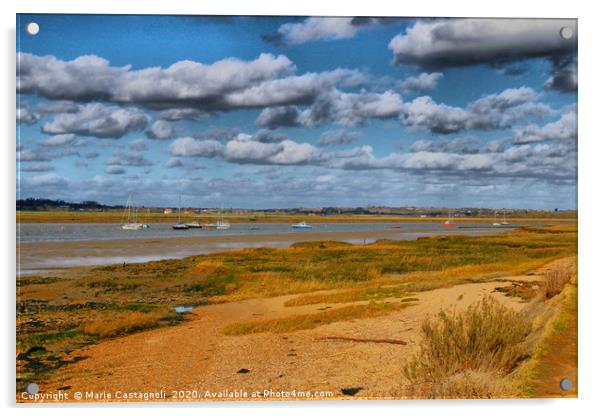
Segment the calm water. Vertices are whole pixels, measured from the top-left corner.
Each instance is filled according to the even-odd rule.
[[[94,240],[128,239],[147,238],[165,238],[187,236],[227,236],[250,235],[282,234],[291,233],[305,234],[315,232],[381,231],[388,229],[393,225],[400,227],[398,231],[405,233],[436,231],[458,232],[458,227],[445,228],[438,223],[320,223],[312,224],[314,229],[306,230],[296,230],[291,228],[289,223],[232,223],[230,230],[205,230],[201,229],[173,230],[170,224],[164,223],[151,224],[150,228],[142,231],[126,231],[121,229],[120,224],[92,223],[88,224],[58,223],[26,223],[17,225],[17,242],[57,241]],[[478,223],[472,224],[462,223],[462,228],[479,228],[484,229],[491,228],[489,224]]]

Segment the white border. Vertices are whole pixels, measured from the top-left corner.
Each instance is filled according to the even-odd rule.
[[[1,391],[3,407],[8,407],[8,414],[96,415],[108,410],[121,412],[122,405],[32,408],[14,405],[14,351],[15,189],[15,94],[14,90],[15,13],[125,13],[148,14],[213,14],[352,15],[449,16],[498,17],[570,17],[579,19],[579,206],[580,225],[579,232],[580,312],[579,327],[579,400],[440,401],[432,402],[345,402],[196,404],[169,408],[169,414],[244,414],[279,415],[284,412],[301,415],[308,413],[327,414],[341,410],[351,414],[363,414],[373,409],[383,413],[432,414],[492,415],[514,413],[543,412],[547,415],[592,413],[602,407],[599,400],[601,339],[600,326],[602,292],[600,268],[602,227],[600,189],[602,149],[599,124],[595,122],[600,119],[600,64],[599,41],[602,37],[600,16],[595,7],[574,1],[529,2],[524,0],[508,0],[493,2],[463,0],[445,1],[399,1],[371,0],[367,2],[348,1],[303,0],[294,3],[280,0],[230,0],[226,1],[160,0],[131,1],[117,0],[88,0],[77,2],[66,0],[17,0],[0,2],[2,26],[2,96],[0,100],[0,110],[4,135],[1,140],[3,168],[1,187],[3,197],[0,212],[4,220],[2,246],[3,285],[2,322],[3,326]],[[126,408],[129,414],[163,415],[167,412],[158,405]]]

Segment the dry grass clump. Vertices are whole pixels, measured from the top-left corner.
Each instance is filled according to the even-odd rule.
[[[513,311],[488,296],[461,313],[440,312],[435,320],[428,319],[422,324],[423,343],[418,354],[403,369],[404,374],[412,384],[412,395],[422,397],[490,397],[501,392],[500,386],[491,387],[512,371],[521,360],[525,358],[525,340],[531,329],[531,321],[523,314]]]
[[[105,319],[101,319],[87,322],[80,326],[80,331],[85,334],[101,338],[108,338],[127,334],[138,331],[157,327],[161,318],[166,314],[159,312],[150,312],[146,313],[138,311],[134,311],[130,313],[115,317],[109,316]]]
[[[231,324],[224,328],[223,333],[227,335],[240,335],[269,332],[276,333],[290,332],[299,330],[310,329],[323,325],[339,321],[371,318],[385,315],[397,310],[413,305],[413,303],[381,303],[371,302],[368,304],[347,306],[318,313],[298,315],[280,319],[262,320]]]
[[[570,263],[560,263],[549,269],[545,272],[544,277],[541,283],[541,293],[546,300],[557,295],[562,291],[564,287],[571,279],[575,271],[574,265],[571,261]]]

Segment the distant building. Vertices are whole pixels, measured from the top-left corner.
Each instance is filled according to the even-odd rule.
[[[165,208],[164,210],[164,214],[171,214],[173,213],[173,209],[171,208]]]

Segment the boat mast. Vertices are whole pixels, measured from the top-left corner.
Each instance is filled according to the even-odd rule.
[[[181,193],[179,196],[179,200],[178,215],[178,222],[181,222]]]

